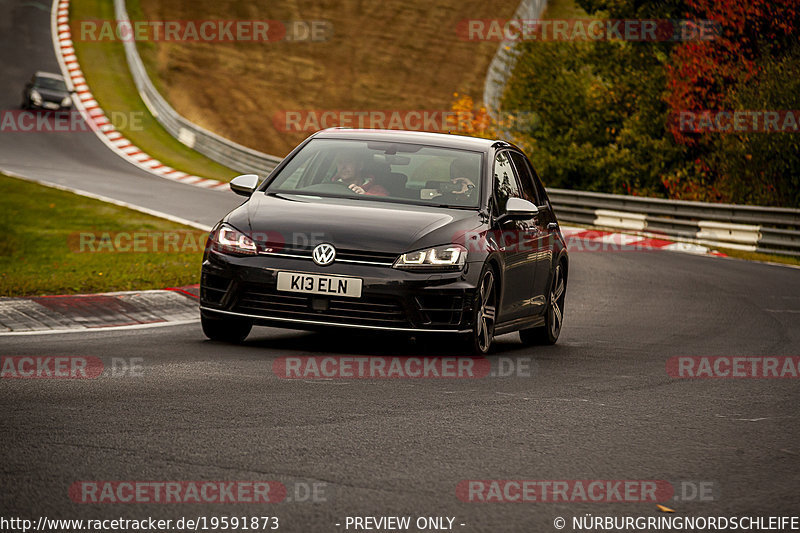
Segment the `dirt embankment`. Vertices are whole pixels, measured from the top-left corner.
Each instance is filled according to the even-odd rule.
[[[254,149],[282,156],[310,133],[306,131],[285,131],[287,111],[313,110],[319,113],[328,110],[346,111],[393,110],[450,110],[454,92],[470,94],[480,102],[487,68],[498,42],[477,42],[460,39],[455,28],[464,19],[510,18],[519,1],[505,0],[489,3],[479,0],[391,0],[382,2],[361,0],[326,1],[290,0],[284,2],[216,0],[137,0],[128,0],[133,19],[139,14],[149,20],[242,20],[323,21],[325,40],[318,42],[176,42],[162,41],[140,45],[143,56],[165,97],[178,112],[197,124]]]

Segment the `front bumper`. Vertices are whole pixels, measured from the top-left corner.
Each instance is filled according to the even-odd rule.
[[[30,109],[38,109],[50,111],[65,111],[74,109],[71,103],[67,106],[62,106],[60,103],[48,101],[43,101],[37,104],[32,100],[30,100],[29,105]]]
[[[404,271],[385,266],[336,263],[326,267],[320,267],[308,259],[273,256],[235,256],[209,251],[203,263],[200,296],[202,314],[210,317],[247,318],[255,323],[297,329],[312,329],[326,326],[359,328],[389,331],[426,332],[465,332],[471,328],[474,296],[482,267],[481,263],[467,263],[463,271],[441,273]],[[279,271],[359,277],[363,281],[361,298],[351,298],[277,291],[277,275]]]

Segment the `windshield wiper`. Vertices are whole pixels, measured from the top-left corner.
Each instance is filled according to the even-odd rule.
[[[419,203],[418,205],[433,206],[431,207],[444,208],[456,209],[467,210],[476,210],[477,206],[473,207],[467,206],[461,206],[446,204],[441,204]]]

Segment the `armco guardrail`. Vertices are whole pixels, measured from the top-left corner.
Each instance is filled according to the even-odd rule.
[[[137,50],[134,39],[125,39],[123,42],[127,61],[139,94],[151,113],[170,134],[189,147],[222,164],[243,173],[255,173],[263,176],[277,165],[281,158],[265,154],[233,142],[190,122],[175,111],[157,91],[148,76]],[[114,0],[115,16],[119,22],[129,22],[124,0]]]
[[[657,236],[663,236],[710,246],[787,255],[800,256],[800,209],[692,202],[559,189],[548,189],[548,194],[558,216],[561,221],[636,232]]]
[[[500,104],[504,88],[517,59],[516,42],[509,40],[503,40],[500,44],[490,63],[484,85],[484,106],[492,118],[497,119],[500,112]],[[540,18],[547,4],[547,0],[522,0],[513,16],[513,20],[534,20]]]

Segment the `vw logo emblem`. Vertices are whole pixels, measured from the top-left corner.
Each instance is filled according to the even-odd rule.
[[[334,261],[336,254],[335,248],[330,243],[323,243],[318,245],[313,249],[312,254],[313,261],[320,266],[325,266],[330,264]]]

